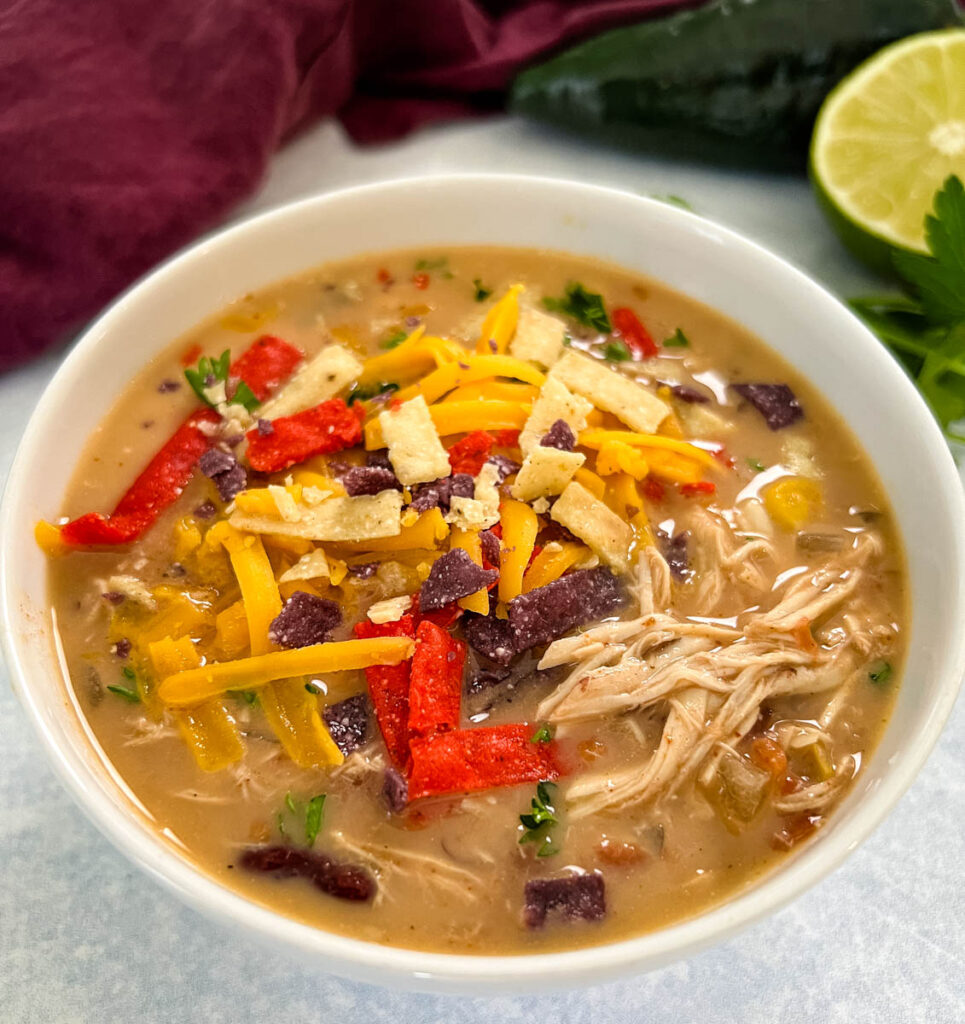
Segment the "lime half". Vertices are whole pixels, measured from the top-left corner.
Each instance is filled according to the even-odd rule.
[[[923,229],[924,216],[931,210],[934,195],[951,173],[965,178],[965,29],[957,28],[914,35],[884,48],[852,72],[830,94],[819,112],[811,144],[810,173],[819,199],[844,243],[860,258],[878,269],[891,270],[891,251],[895,248],[926,252]]]

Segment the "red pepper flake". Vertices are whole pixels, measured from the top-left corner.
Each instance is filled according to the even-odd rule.
[[[412,282],[418,290],[423,290],[427,289],[430,283],[430,276],[426,273],[418,273],[413,276]]]
[[[191,366],[197,362],[203,351],[202,346],[198,343],[194,343],[183,351],[179,359],[181,365],[187,367]]]
[[[519,442],[520,430],[504,429],[495,432],[493,436],[495,445],[499,447],[512,448],[519,448]]]
[[[397,412],[402,406],[402,402],[399,398],[395,397],[390,400],[388,404],[388,409],[393,412]]]
[[[652,502],[660,502],[664,500],[665,496],[665,487],[660,481],[652,477],[647,477],[643,484],[643,491],[645,496]]]
[[[692,497],[701,494],[713,495],[716,491],[716,485],[710,481],[699,481],[695,483],[687,483],[680,485],[680,493],[685,497]]]
[[[485,430],[478,430],[467,435],[448,449],[449,459],[453,474],[465,473],[475,477],[481,470],[489,456],[495,441],[494,437]]]
[[[431,736],[414,739],[411,744],[412,768],[409,784],[409,801],[424,797],[452,793],[463,793],[555,779],[561,774],[556,743],[532,743],[533,726],[525,722],[491,727],[443,732]]]
[[[124,495],[109,518],[99,513],[88,513],[61,527],[61,537],[66,544],[73,546],[95,546],[124,544],[136,538],[153,523],[162,510],[178,499],[192,476],[199,458],[211,445],[211,438],[201,430],[201,423],[218,423],[220,416],[212,409],[202,409],[191,415],[157,453]]]
[[[431,621],[423,620],[416,630],[416,647],[411,666],[408,730],[410,738],[459,729],[463,671],[467,646],[461,641],[454,639],[448,632]]]
[[[611,311],[611,318],[616,330],[622,337],[635,356],[639,358],[649,358],[659,355],[659,350],[652,336],[633,311],[627,307],[621,307]]]
[[[735,465],[735,460],[727,451],[726,447],[722,445],[718,448],[710,451],[710,454],[719,462],[728,468],[733,469]]]
[[[807,653],[814,653],[818,651],[819,647],[810,629],[810,622],[806,617],[802,617],[791,630],[791,634],[797,644],[801,650]]]
[[[366,680],[378,723],[391,760],[399,769],[406,771],[409,760],[409,742],[408,731],[411,660],[390,666],[372,666],[365,669]],[[412,616],[407,615],[394,622],[381,624],[364,621],[357,623],[353,629],[358,639],[391,636],[415,637],[415,626]]]
[[[272,433],[265,435],[257,427],[246,434],[249,443],[247,458],[252,467],[261,472],[272,473],[281,471],[319,454],[330,454],[353,446],[361,442],[362,432],[359,415],[340,398],[335,398],[298,413],[272,421]]]
[[[289,377],[304,357],[301,351],[278,337],[265,335],[255,341],[250,348],[233,363],[230,369],[230,375],[244,380],[260,402],[265,400],[279,385]]]
[[[384,268],[379,268],[376,274],[376,278],[379,283],[384,285],[393,283],[393,279],[391,274],[388,269],[383,267]]]

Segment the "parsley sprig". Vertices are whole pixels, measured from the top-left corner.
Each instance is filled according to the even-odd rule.
[[[559,823],[554,802],[556,787],[553,783],[543,781],[537,784],[536,796],[532,799],[530,813],[520,814],[520,822],[525,830],[519,840],[520,844],[538,844],[536,856],[542,858],[558,853],[561,848],[552,832]]]
[[[600,294],[588,292],[580,282],[572,282],[566,286],[564,298],[543,298],[543,306],[553,312],[558,312],[589,328],[594,329],[603,334],[611,334],[612,326],[604,306],[603,299]]]
[[[893,254],[895,268],[908,287],[909,295],[870,296],[851,300],[851,306],[892,351],[913,379],[950,440],[965,443],[965,187],[959,177],[952,175],[934,197],[934,211],[925,217],[925,236],[930,255],[901,251]]]
[[[192,389],[201,401],[210,406],[215,404],[206,395],[205,390],[220,381],[227,383],[230,369],[230,350],[225,350],[216,360],[205,356],[200,359],[196,368],[186,368],[184,374]],[[241,404],[250,414],[260,403],[246,382],[240,380],[229,404]]]

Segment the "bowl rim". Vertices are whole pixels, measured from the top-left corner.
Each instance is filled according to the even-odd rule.
[[[493,955],[423,952],[360,940],[300,923],[249,899],[177,854],[151,827],[117,811],[107,796],[107,784],[71,749],[61,747],[45,723],[43,711],[28,682],[30,655],[20,651],[17,583],[10,571],[8,543],[0,541],[0,636],[12,684],[63,783],[81,808],[113,845],[185,902],[225,925],[243,924],[255,937],[287,948],[332,972],[362,981],[428,991],[488,994],[572,987],[660,966],[725,939],[788,903],[835,869],[878,826],[909,787],[935,745],[956,698],[965,668],[965,631],[950,638],[941,665],[941,686],[921,728],[887,771],[887,778],[851,808],[847,819],[785,864],[704,913],[649,933],[601,945],[549,953]],[[663,219],[709,233],[738,256],[751,254],[820,303],[833,303],[851,322],[853,341],[915,399],[915,444],[940,448],[948,469],[946,487],[932,499],[951,516],[959,547],[958,578],[965,577],[965,499],[955,465],[939,427],[909,380],[865,326],[839,300],[796,266],[733,230],[684,210],[622,189],[539,175],[464,173],[404,177],[331,191],[286,203],[201,238],[165,260],[125,290],[78,338],[46,387],[26,427],[6,481],[0,517],[0,538],[15,537],[16,510],[29,486],[30,453],[44,422],[52,415],[71,380],[129,307],[136,307],[159,282],[240,243],[267,224],[371,193],[482,184],[556,191],[562,196],[618,200],[659,208]],[[965,610],[965,585],[949,589],[960,613]]]

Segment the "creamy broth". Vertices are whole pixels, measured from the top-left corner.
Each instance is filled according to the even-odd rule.
[[[718,455],[704,474],[714,492],[639,481],[640,508],[664,553],[670,538],[687,531],[686,558],[671,586],[668,615],[723,631],[749,629],[744,645],[767,642],[788,655],[787,680],[812,679],[802,692],[751,702],[689,767],[616,807],[593,780],[616,779],[633,788],[666,752],[668,717],[676,714],[683,744],[688,713],[708,729],[721,708],[698,684],[640,706],[596,713],[580,705],[588,690],[559,690],[569,677],[603,679],[595,662],[577,660],[536,674],[541,647],[519,656],[507,681],[472,681],[491,664],[470,650],[461,709],[461,729],[524,722],[533,734],[549,722],[566,769],[551,800],[560,822],[548,830],[559,852],[537,858],[538,843],[519,844],[536,782],[420,799],[394,814],[382,794],[388,756],[372,713],[363,745],[336,767],[301,768],[285,755],[257,700],[235,692],[224,700],[242,735],[244,758],[218,772],[201,771],[168,712],[105,687],[136,690],[151,669],[136,649],[123,660],[115,645],[153,617],[133,596],[104,600],[111,577],[128,577],[210,602],[209,619],[188,630],[207,660],[221,660],[211,645],[211,617],[238,600],[238,588],[223,554],[211,574],[178,553],[175,531],[186,520],[202,534],[214,523],[193,514],[206,501],[223,508],[211,480],[197,473],[180,497],[139,540],[114,550],[76,551],[50,560],[50,594],[77,698],[104,752],[167,838],[208,874],[265,906],[320,928],[390,945],[448,952],[528,953],[616,941],[693,916],[734,895],[779,864],[819,829],[876,746],[894,701],[907,626],[903,559],[883,492],[864,454],[826,402],[758,339],[736,323],[653,280],[560,253],[490,248],[452,249],[373,255],[321,268],[242,299],[176,342],[135,379],[91,439],[60,511],[65,519],[113,508],[139,471],[199,402],[182,375],[185,355],[240,353],[263,333],[279,337],[311,356],[334,341],[366,356],[386,352],[385,342],[420,327],[474,349],[486,314],[511,285],[521,282],[524,307],[558,296],[574,281],[603,296],[606,309],[633,308],[658,344],[674,339],[653,358],[620,360],[625,344],[554,312],[567,326],[567,350],[604,358],[668,402],[685,438]],[[304,849],[307,804],[324,793],[323,817],[311,851],[366,869],[377,885],[374,898],[362,903],[333,898],[305,880],[248,872],[238,862],[245,849],[273,843]],[[366,557],[364,543],[343,554],[348,562],[397,561],[394,571],[311,582],[311,589],[344,609],[333,640],[346,640],[370,603],[420,589],[420,558],[382,552]],[[521,918],[527,880],[599,872],[605,882],[606,913],[602,920],[575,921],[551,911],[543,927],[525,927]],[[805,415],[783,429],[770,429],[759,408],[727,386],[738,381],[790,384]],[[804,589],[795,609],[832,594],[815,618],[777,630],[760,623],[796,586]],[[319,706],[366,690],[366,672],[358,670],[315,677]],[[791,498],[808,506],[804,522],[776,523],[767,496],[787,480],[808,482]],[[661,668],[660,655],[702,640],[671,633],[661,644],[636,652],[650,677]],[[640,579],[636,561],[621,583],[633,597],[606,619],[638,620]],[[717,642],[707,641],[686,668],[715,679]],[[327,456],[329,472],[362,458],[360,449]],[[740,775],[745,769],[762,805],[747,810]],[[267,545],[277,575],[298,557]],[[560,530],[542,513],[540,543],[560,540]],[[648,545],[638,517],[634,561]],[[718,686],[721,701],[735,689],[733,674]],[[600,453],[581,447],[592,471]],[[659,566],[644,573],[659,592]],[[629,430],[607,414],[601,427]]]

